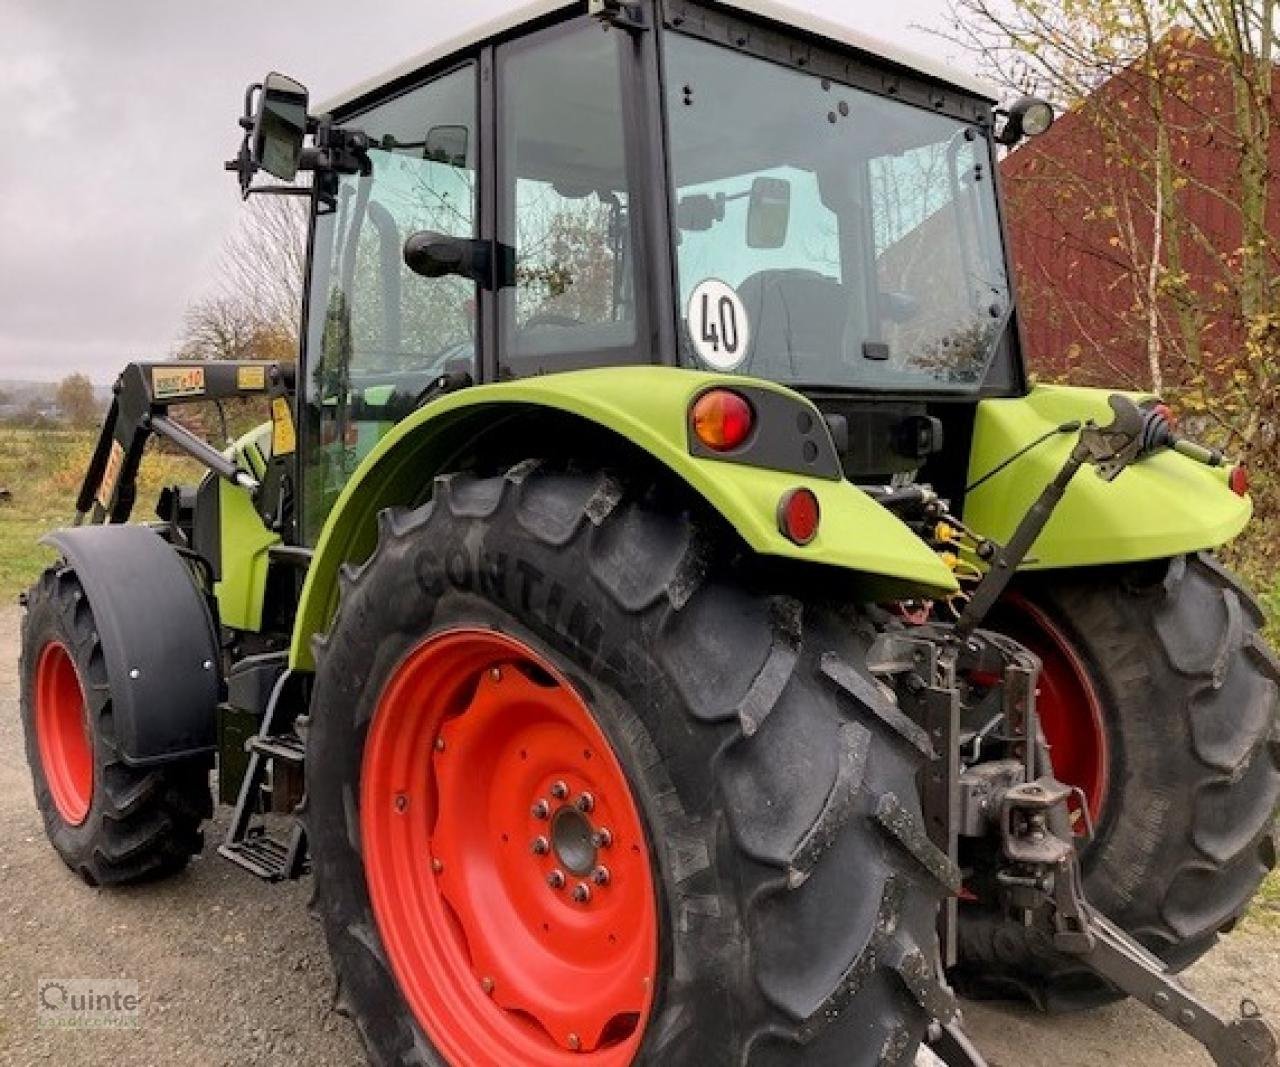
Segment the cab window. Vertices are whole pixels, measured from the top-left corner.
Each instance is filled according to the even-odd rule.
[[[343,122],[369,135],[371,175],[342,177],[333,200],[318,209],[308,321],[308,379],[304,384],[304,538],[313,543],[332,505],[356,467],[395,423],[413,410],[425,390],[446,370],[472,370],[476,357],[476,285],[459,277],[423,278],[405,267],[402,252],[407,237],[424,229],[455,237],[476,237],[476,67],[470,64]]]
[[[636,340],[635,285],[631,252],[631,196],[628,181],[619,53],[621,34],[603,33],[595,20],[582,19],[499,48],[501,161],[499,239],[514,252],[514,283],[500,294],[503,364],[518,375],[563,366],[566,353],[590,354],[585,363],[609,362],[608,351],[631,348]]]

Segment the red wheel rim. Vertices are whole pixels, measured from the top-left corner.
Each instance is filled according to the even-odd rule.
[[[56,809],[66,824],[77,826],[85,820],[91,804],[93,788],[93,763],[92,742],[83,690],[73,661],[65,645],[51,641],[41,651],[37,661],[35,688],[36,737],[43,773]]]
[[[1080,788],[1085,795],[1091,820],[1096,826],[1103,813],[1109,785],[1109,750],[1103,701],[1084,661],[1069,637],[1046,612],[1019,596],[1006,603],[1012,635],[1038,656],[1042,662],[1037,701],[1038,716],[1050,749],[1055,777],[1066,784]]]
[[[462,1065],[618,1065],[630,1063],[639,1047],[652,1005],[658,941],[655,893],[644,827],[622,767],[584,701],[557,671],[528,646],[496,632],[456,629],[426,640],[396,669],[381,697],[367,738],[362,770],[360,816],[366,877],[376,921],[395,977],[419,1023],[450,1062]]]

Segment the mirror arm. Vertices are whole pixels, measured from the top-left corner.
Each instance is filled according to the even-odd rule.
[[[312,194],[312,188],[308,186],[292,186],[277,185],[273,186],[252,187],[247,191],[247,195],[299,196],[309,198]]]
[[[243,112],[238,124],[244,132],[241,145],[236,157],[225,162],[224,167],[226,171],[237,173],[243,197],[247,199],[251,183],[259,168],[253,159],[251,141],[255,124],[256,98],[263,88],[261,81],[247,85],[244,99]]]
[[[343,174],[357,174],[366,178],[372,174],[372,163],[368,154],[370,146],[369,136],[362,131],[338,127],[326,121],[319,121],[315,131],[315,148],[304,150],[301,165],[302,169]]]

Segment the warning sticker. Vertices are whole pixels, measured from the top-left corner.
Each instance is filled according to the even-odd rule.
[[[296,432],[289,403],[286,398],[278,397],[272,401],[271,410],[273,430],[272,441],[272,456],[282,456],[291,454],[296,451]]]
[[[266,369],[262,366],[246,366],[237,368],[237,388],[244,391],[253,390],[264,390],[266,386]]]
[[[97,501],[104,510],[109,510],[122,469],[124,458],[124,449],[118,441],[113,441],[97,494]]]
[[[200,395],[205,391],[205,372],[203,367],[153,367],[152,372],[152,391],[155,399],[164,399]]]
[[[700,361],[714,370],[729,371],[737,369],[744,361],[749,350],[750,336],[750,325],[745,305],[735,289],[719,279],[709,279],[700,283],[693,291],[687,309],[687,322],[692,343]]]

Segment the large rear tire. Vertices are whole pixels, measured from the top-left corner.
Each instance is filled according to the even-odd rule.
[[[1273,831],[1280,794],[1280,664],[1262,640],[1263,613],[1240,583],[1213,558],[1204,554],[1133,568],[1045,576],[1028,580],[992,622],[1038,653],[1045,665],[1040,700],[1056,774],[1086,791],[1097,824],[1095,837],[1082,856],[1085,891],[1092,904],[1178,971],[1199,958],[1238,920],[1276,859]],[[1024,929],[1004,921],[981,900],[962,907],[961,963],[951,977],[968,996],[1026,998],[1052,1012],[1087,1008],[1116,999],[1119,992]]]
[[[339,981],[339,1006],[353,1017],[375,1064],[678,1065],[909,1064],[930,1016],[950,1011],[950,993],[937,977],[936,911],[953,872],[923,834],[915,779],[926,748],[860,666],[867,636],[825,608],[753,587],[676,497],[650,492],[640,499],[605,474],[567,474],[527,462],[498,477],[449,476],[422,509],[384,514],[377,551],[344,579],[340,611],[321,641],[308,738],[308,820],[318,906]],[[603,885],[586,875],[609,866]]]
[[[129,767],[123,759],[116,741],[111,696],[98,632],[89,600],[73,571],[64,565],[48,569],[27,595],[22,634],[21,707],[28,759],[37,803],[49,839],[65,863],[91,886],[111,886],[159,878],[181,870],[204,847],[200,824],[213,814],[208,759],[189,759],[150,769]]]

